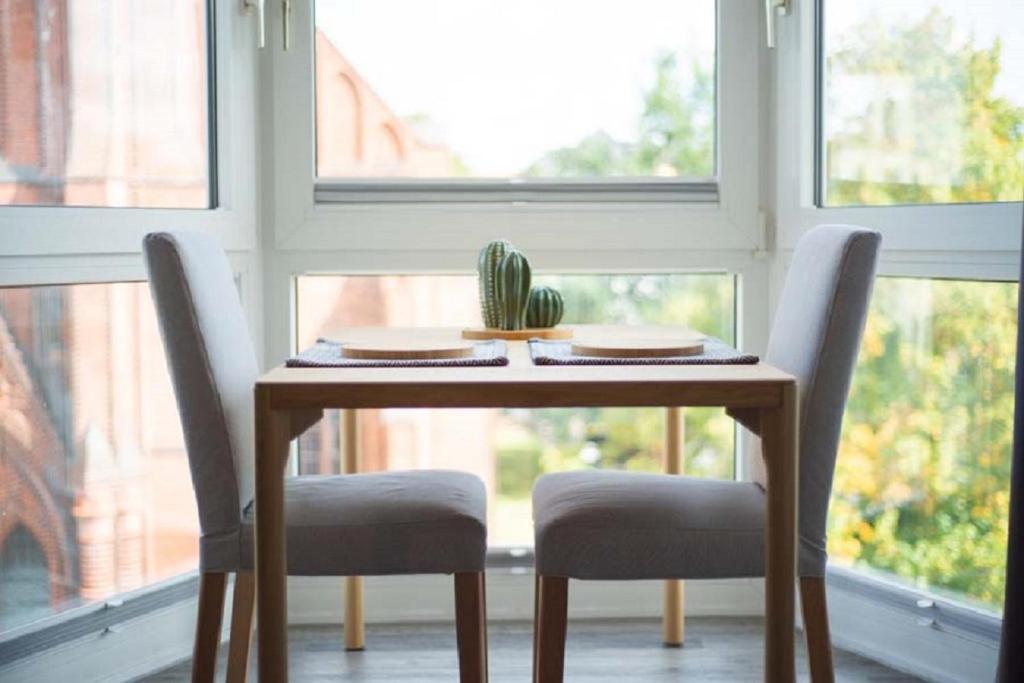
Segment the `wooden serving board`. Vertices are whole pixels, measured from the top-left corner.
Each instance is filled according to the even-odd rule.
[[[572,344],[573,355],[606,358],[661,358],[700,355],[704,350],[703,340],[698,339],[621,339],[607,341],[593,340],[579,341]]]
[[[491,328],[467,328],[462,330],[462,338],[472,340],[500,339],[510,341],[522,341],[536,338],[548,340],[567,340],[573,337],[572,328],[564,327],[555,327],[553,328],[529,328],[518,330],[503,330]]]
[[[473,357],[474,352],[473,343],[455,341],[448,344],[427,340],[419,342],[412,340],[396,340],[392,342],[360,342],[344,343],[341,349],[341,355],[346,358],[365,360],[441,360]]]

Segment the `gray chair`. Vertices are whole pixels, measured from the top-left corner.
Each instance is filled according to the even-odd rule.
[[[561,680],[564,654],[568,578],[596,580],[696,579],[764,576],[765,474],[759,458],[751,481],[720,481],[665,475],[599,471],[584,471],[546,475],[538,480],[533,491],[537,587],[540,598],[535,633],[535,671],[543,682]],[[826,566],[826,519],[843,413],[867,312],[881,239],[877,232],[845,226],[823,226],[809,231],[796,246],[772,328],[765,361],[796,376],[799,390],[799,546],[798,571],[813,680],[828,681],[833,678],[824,581]]]
[[[213,681],[227,574],[236,573],[227,679],[235,682],[245,680],[252,623],[254,588],[253,516],[254,440],[253,392],[258,366],[228,260],[215,240],[200,232],[170,231],[146,235],[143,248],[180,414],[200,519],[200,595],[193,664],[193,681]],[[290,477],[285,484],[288,574],[333,576],[438,573],[454,574],[460,672],[462,681],[486,680],[486,636],[484,582],[486,543],[486,498],[483,483],[471,474],[440,471]]]

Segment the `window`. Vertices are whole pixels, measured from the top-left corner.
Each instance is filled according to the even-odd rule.
[[[716,3],[711,0],[681,3],[670,0],[638,0],[625,11],[620,6],[575,0],[556,3],[532,0],[511,4],[494,0],[442,0],[414,3],[373,0],[315,3],[316,106],[316,169],[320,178],[580,178],[647,177],[712,178],[716,173]]]
[[[475,472],[488,484],[490,517],[489,536],[493,545],[532,545],[530,493],[534,480],[543,473],[595,466],[659,472],[664,448],[664,410],[635,408],[631,409],[529,410],[359,410],[362,465],[366,470],[448,467]],[[320,336],[337,336],[339,327],[365,325],[421,326],[438,325],[460,326],[479,321],[477,281],[474,276],[306,276],[298,278],[298,341],[303,349]],[[735,339],[735,277],[725,274],[655,274],[647,275],[538,275],[538,282],[557,287],[566,300],[566,322],[645,323],[681,323],[731,342]],[[687,409],[685,416],[685,469],[692,476],[734,477],[734,427],[720,409]],[[336,411],[329,411],[322,422],[300,440],[300,473],[334,473],[340,469],[341,422]]]
[[[214,204],[210,124],[207,2],[200,0],[107,3],[0,0],[0,205],[207,208]]]
[[[1024,4],[1007,0],[984,0],[968,3],[945,0],[870,0],[856,3],[824,0],[821,6],[821,145],[820,204],[827,206],[884,205],[995,202],[1019,202],[1024,194]]]
[[[0,632],[26,624],[42,617],[195,569],[198,561],[198,522],[186,455],[155,316],[147,285],[140,283],[102,284],[0,288],[0,511]]]
[[[829,552],[834,560],[889,573],[918,586],[1000,610],[1003,596],[1008,525],[1008,484],[1012,444],[1017,302],[1016,283],[886,277],[878,280],[845,418],[830,514]]]

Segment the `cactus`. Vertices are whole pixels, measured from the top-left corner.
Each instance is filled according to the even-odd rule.
[[[513,250],[511,243],[505,240],[497,240],[489,243],[481,250],[478,261],[478,275],[479,293],[482,317],[486,328],[501,328],[501,317],[496,294],[496,272],[499,264],[506,253]]]
[[[495,281],[495,289],[501,320],[501,330],[519,330],[524,328],[526,310],[530,291],[531,269],[527,259],[523,253],[513,249],[504,256],[497,267]]]
[[[526,325],[530,328],[548,328],[556,326],[562,318],[564,309],[563,299],[559,292],[548,286],[537,286],[530,289],[526,315]]]

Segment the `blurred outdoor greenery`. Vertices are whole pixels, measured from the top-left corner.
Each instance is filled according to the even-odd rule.
[[[853,30],[843,34],[829,51],[826,62],[826,130],[837,120],[839,128],[826,139],[826,205],[875,205],[1018,201],[1024,196],[1024,106],[997,93],[996,84],[1003,65],[1003,44],[998,38],[989,46],[976,46],[972,35],[964,39],[954,19],[935,7],[918,21],[895,23],[870,15]],[[871,91],[873,96],[863,103],[864,91]],[[879,178],[879,168],[889,177]]]
[[[994,608],[1002,601],[1007,531],[1009,456],[1011,451],[1017,284],[929,279],[879,278],[845,418],[830,514],[829,550],[834,561],[885,571],[915,585],[962,596]],[[874,101],[862,112],[848,112],[844,133],[827,141],[830,153],[842,148],[893,155],[938,167],[921,171],[922,177],[947,179],[942,183],[833,178],[826,185],[828,204],[1019,201],[1024,193],[1024,110],[993,91],[1003,55],[1000,42],[983,48],[957,35],[952,19],[935,9],[919,21],[896,26],[871,17],[830,49],[826,68],[895,82],[912,95],[910,132],[890,121],[878,127]],[[656,78],[644,101],[638,144],[619,143],[599,130],[572,148],[557,149],[532,165],[526,175],[674,175],[695,177],[713,175],[713,78],[694,64],[689,79],[681,79],[675,59],[667,55],[655,63]],[[541,473],[593,466],[657,471],[664,450],[662,410],[507,411],[498,449],[498,495],[510,505],[525,501],[533,480]],[[683,323],[731,341],[735,338],[733,278],[708,275],[632,276],[547,278],[566,296],[567,322]],[[698,476],[733,477],[733,427],[720,411],[704,409],[686,412],[686,471]]]
[[[993,606],[1002,603],[1008,527],[1008,487],[1012,435],[1014,366],[1016,343],[1017,283],[978,282],[881,277],[877,282],[846,415],[834,483],[829,522],[829,551],[833,560],[865,564],[900,576],[919,586],[963,594]]]
[[[642,471],[661,471],[664,454],[664,410],[655,408],[592,408],[584,409],[506,410],[501,413],[496,446],[497,470],[496,484],[500,507],[525,510],[535,478],[545,473],[595,467]],[[735,277],[724,273],[537,276],[537,282],[555,287],[565,298],[566,323],[638,324],[648,323],[685,325],[733,344],[735,337]],[[687,409],[684,414],[686,472],[695,476],[733,478],[734,424],[720,409]],[[529,539],[529,512],[523,518],[524,528],[513,527],[506,533],[525,543]]]

